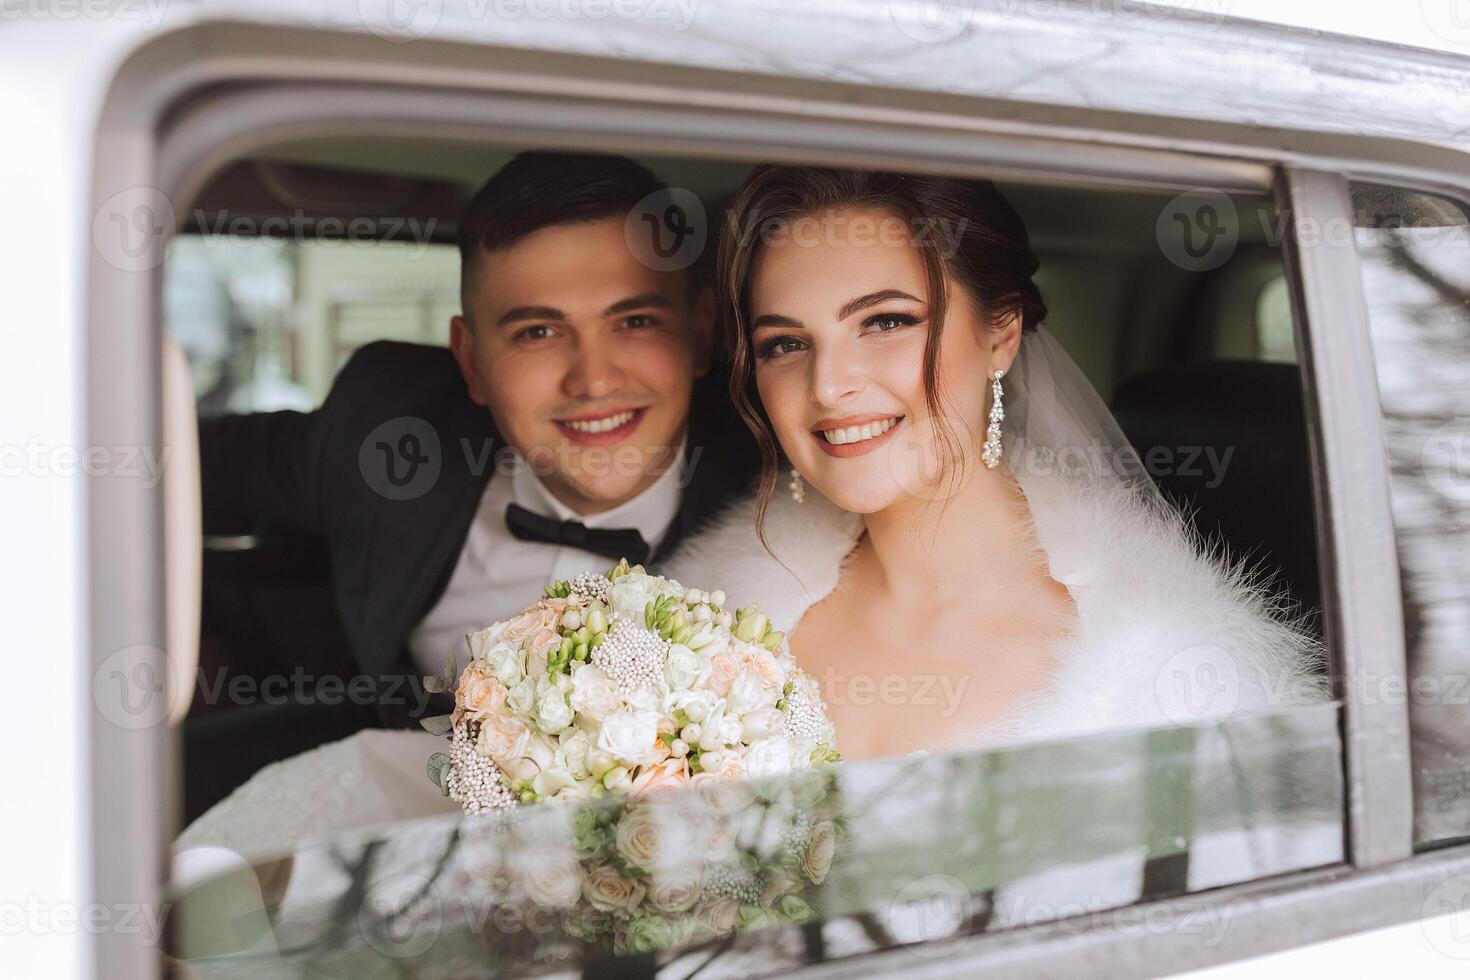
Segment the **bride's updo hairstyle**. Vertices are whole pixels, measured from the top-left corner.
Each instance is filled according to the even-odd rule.
[[[913,242],[927,269],[929,324],[924,356],[924,385],[927,407],[951,461],[962,448],[944,418],[937,362],[951,281],[961,284],[978,305],[977,315],[994,329],[1002,328],[1011,313],[1019,313],[1024,333],[1032,331],[1046,318],[1046,307],[1032,278],[1039,267],[1022,218],[991,181],[916,174],[765,164],[753,170],[733,199],[720,237],[717,288],[722,327],[731,359],[731,399],[759,445],[762,467],[756,522],[764,542],[763,521],[776,484],[780,456],[771,425],[755,391],[755,363],[748,308],[751,269],[763,241],[787,231],[795,221],[844,207],[891,211],[915,231]]]

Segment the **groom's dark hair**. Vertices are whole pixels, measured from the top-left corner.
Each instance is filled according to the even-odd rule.
[[[510,246],[533,233],[549,226],[595,221],[628,213],[646,196],[668,188],[651,170],[627,157],[606,154],[529,151],[519,153],[488,180],[472,198],[461,219],[458,240],[461,262],[461,308],[468,313],[480,255]]]

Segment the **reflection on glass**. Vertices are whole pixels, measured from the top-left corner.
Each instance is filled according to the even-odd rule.
[[[1380,391],[1391,474],[1391,495],[1400,561],[1408,657],[1408,690],[1366,692],[1374,696],[1408,698],[1415,774],[1416,841],[1426,844],[1470,836],[1470,604],[1470,229],[1463,206],[1439,196],[1372,185],[1355,185],[1356,244],[1360,254]]]
[[[896,946],[912,946],[916,966],[963,949],[981,933],[1031,928],[1041,923],[1112,909],[1119,929],[1197,930],[1203,943],[1225,941],[1229,910],[1203,900],[1184,917],[1150,918],[1125,909],[1141,898],[1177,894],[1343,860],[1342,795],[1337,709],[1326,703],[1200,727],[1122,733],[1075,743],[1034,744],[996,752],[883,759],[809,771],[776,781],[715,783],[654,794],[632,802],[607,797],[590,804],[533,806],[488,817],[420,820],[308,842],[288,854],[262,854],[176,889],[171,952],[202,977],[305,975],[320,977],[433,976],[648,975],[672,963],[679,977],[704,964],[700,977],[765,975]]]
[[[183,347],[189,359],[201,416],[291,409],[309,411],[321,403],[336,373],[356,348],[373,340],[389,339],[432,344],[447,344],[449,317],[459,312],[459,260],[456,246],[377,241],[312,240],[291,242],[269,238],[225,235],[183,235],[173,242],[164,274],[164,328]]]

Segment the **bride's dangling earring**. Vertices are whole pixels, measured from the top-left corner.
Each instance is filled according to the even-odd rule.
[[[791,478],[788,484],[792,499],[799,504],[804,503],[805,495],[805,488],[803,479],[793,466],[791,474]]]
[[[1004,419],[1003,392],[1001,381],[1005,371],[998,369],[994,372],[992,383],[992,393],[993,397],[985,441],[982,448],[981,458],[987,468],[994,469],[998,464],[1003,454],[1000,423]]]

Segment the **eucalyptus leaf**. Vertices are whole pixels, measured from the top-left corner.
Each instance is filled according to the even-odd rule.
[[[421,726],[432,735],[439,736],[447,735],[452,729],[452,714],[441,714],[420,719]]]
[[[427,773],[432,782],[440,788],[442,793],[447,797],[449,793],[447,785],[447,777],[450,761],[447,755],[441,752],[431,754],[427,764]]]

